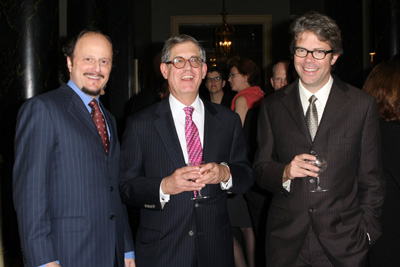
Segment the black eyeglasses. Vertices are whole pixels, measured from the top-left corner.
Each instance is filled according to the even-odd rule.
[[[311,51],[301,47],[295,47],[294,50],[294,54],[299,57],[303,58],[307,57],[310,52],[314,58],[318,60],[321,60],[325,58],[327,54],[332,53],[333,53],[333,50],[328,50],[330,51],[324,50],[315,50]]]
[[[215,81],[216,82],[221,80],[223,78],[219,77],[215,77],[211,78],[206,78],[206,82],[211,83],[213,81]]]
[[[197,68],[205,61],[199,57],[195,56],[193,56],[188,59],[183,59],[185,58],[178,56],[180,57],[175,57],[173,60],[165,62],[165,64],[172,64],[175,68],[180,69],[181,69],[185,66],[187,61],[188,61],[192,68]]]

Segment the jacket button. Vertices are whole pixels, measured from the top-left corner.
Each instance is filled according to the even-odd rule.
[[[110,220],[114,220],[115,219],[115,215],[111,215],[109,218]]]
[[[200,206],[199,205],[197,202],[195,205],[196,208]]]
[[[189,233],[189,236],[193,236],[194,234],[194,232],[193,231],[189,231],[188,235]]]
[[[312,208],[310,208],[309,211],[310,213],[314,213],[316,210]]]
[[[315,183],[315,178],[310,178],[309,181],[312,185],[313,184]]]

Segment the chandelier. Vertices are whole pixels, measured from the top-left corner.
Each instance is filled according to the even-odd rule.
[[[227,14],[225,8],[225,0],[223,0],[223,7],[221,15],[222,15],[222,23],[218,26],[217,26],[215,30],[216,40],[215,44],[216,46],[216,52],[224,56],[226,56],[232,52],[233,44],[234,31],[234,27],[232,26],[227,24],[226,20],[226,16]]]

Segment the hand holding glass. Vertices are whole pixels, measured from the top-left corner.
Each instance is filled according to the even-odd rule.
[[[209,196],[204,196],[201,194],[201,190],[197,190],[199,191],[194,191],[194,197],[190,199],[192,200],[203,199],[209,198]],[[190,162],[185,165],[190,166],[198,166],[200,167],[206,163],[204,162]],[[196,181],[191,180],[194,182]]]
[[[311,192],[325,192],[329,190],[321,187],[320,187],[319,183],[320,179],[319,175],[326,170],[327,166],[327,161],[326,157],[322,155],[318,155],[315,151],[311,151],[311,154],[315,156],[316,158],[316,160],[314,161],[310,161],[310,165],[311,164],[319,168],[319,171],[317,172],[318,176],[316,178],[316,188],[310,191]]]

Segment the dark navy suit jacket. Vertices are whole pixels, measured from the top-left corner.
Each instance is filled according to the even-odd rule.
[[[138,266],[183,266],[188,267],[192,266],[205,267],[213,266],[226,267],[234,267],[233,256],[232,232],[226,205],[227,192],[221,189],[220,184],[208,185],[202,189],[202,194],[211,197],[204,200],[192,201],[193,192],[185,192],[172,196],[162,209],[159,192],[161,180],[170,175],[177,169],[185,166],[185,161],[176,131],[168,98],[132,116],[128,120],[121,147],[121,181],[120,185],[121,195],[124,202],[141,208],[140,221],[136,242],[136,262]],[[204,101],[205,112],[203,158],[204,162],[228,163],[232,174],[233,186],[230,191],[234,193],[243,193],[253,184],[252,170],[246,156],[245,144],[240,119],[238,115],[225,107]]]
[[[26,101],[20,110],[16,129],[13,192],[15,207],[17,212],[22,249],[26,266],[38,266],[58,259],[62,267],[113,266],[116,254],[119,266],[124,266],[124,252],[133,251],[133,244],[125,206],[121,203],[118,186],[120,149],[117,135],[115,119],[102,105],[102,107],[111,135],[109,155],[106,156],[99,134],[89,112],[78,95],[67,85],[63,85],[58,89],[38,96]]]

